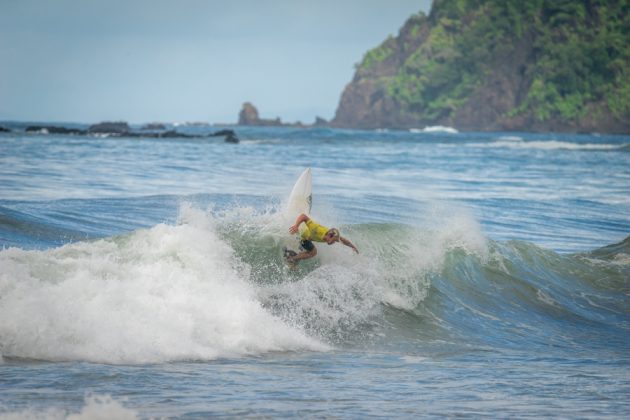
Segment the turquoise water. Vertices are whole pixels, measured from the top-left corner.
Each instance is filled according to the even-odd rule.
[[[359,418],[369,416],[628,417],[630,388],[630,137],[618,136],[504,133],[384,132],[313,129],[250,128],[237,130],[242,142],[234,146],[215,139],[128,139],[24,134],[20,123],[11,125],[14,131],[0,137],[0,416],[62,418],[75,414],[89,417],[330,416]],[[359,247],[359,256],[346,247],[319,245],[318,257],[291,271],[282,262],[281,247],[291,241],[281,209],[295,180],[306,166],[313,169],[313,217],[324,225],[336,226]],[[214,130],[187,127],[191,134]]]

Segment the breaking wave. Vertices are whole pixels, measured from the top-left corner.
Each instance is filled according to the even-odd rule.
[[[439,126],[428,126],[421,129],[419,128],[413,128],[409,129],[409,132],[414,133],[441,133],[456,134],[460,132],[452,127],[437,125]]]
[[[83,406],[79,412],[72,412],[68,410],[58,408],[38,409],[31,408],[19,411],[12,412],[8,411],[4,412],[0,406],[0,420],[22,420],[26,419],[35,420],[94,420],[105,419],[134,420],[140,418],[136,411],[127,408],[120,402],[107,395],[92,395],[85,396]]]
[[[524,242],[492,242],[484,236],[478,223],[466,213],[448,215],[426,227],[397,224],[365,224],[341,226],[342,234],[352,239],[362,252],[357,256],[344,246],[318,245],[318,258],[301,263],[297,269],[289,269],[282,260],[281,247],[298,245],[286,235],[286,222],[278,212],[258,213],[246,207],[218,213],[183,204],[176,224],[163,224],[104,239],[78,242],[40,251],[11,248],[0,251],[0,352],[1,356],[50,360],[82,360],[113,363],[140,363],[256,355],[276,351],[324,351],[337,346],[367,346],[428,345],[435,342],[483,346],[585,346],[582,335],[589,334],[589,343],[627,346],[630,317],[628,313],[630,240],[591,253],[564,255]]]
[[[519,137],[502,137],[496,141],[480,143],[470,143],[469,146],[483,148],[498,148],[521,149],[559,150],[573,150],[596,151],[604,151],[623,150],[629,146],[626,144],[590,143],[580,143],[555,140],[525,140]]]

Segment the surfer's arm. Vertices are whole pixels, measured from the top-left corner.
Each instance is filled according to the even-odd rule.
[[[359,252],[358,250],[353,243],[349,240],[345,238],[340,236],[340,242],[346,246],[350,247],[351,248],[358,254]]]
[[[302,213],[298,216],[294,225],[289,228],[289,232],[293,234],[298,232],[299,228],[299,226],[301,223],[309,221],[310,219],[308,216]]]

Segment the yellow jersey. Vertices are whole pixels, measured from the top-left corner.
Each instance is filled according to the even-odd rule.
[[[302,240],[308,240],[318,242],[325,242],[324,238],[329,229],[317,223],[311,219],[307,220],[309,221],[303,223],[304,227],[300,229],[300,236]]]

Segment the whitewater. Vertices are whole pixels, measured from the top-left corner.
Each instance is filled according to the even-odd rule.
[[[630,136],[505,133],[468,133],[446,128],[403,131],[360,131],[327,129],[241,128],[239,145],[227,144],[216,138],[154,139],[26,134],[24,124],[12,123],[12,133],[0,133],[0,418],[303,417],[438,417],[449,416],[625,418],[630,412]],[[324,225],[337,227],[361,250],[358,256],[345,247],[319,244],[317,257],[291,269],[283,262],[281,248],[290,238],[282,210],[295,179],[307,166],[313,169],[313,217]],[[192,134],[204,134],[207,127],[176,127]]]

